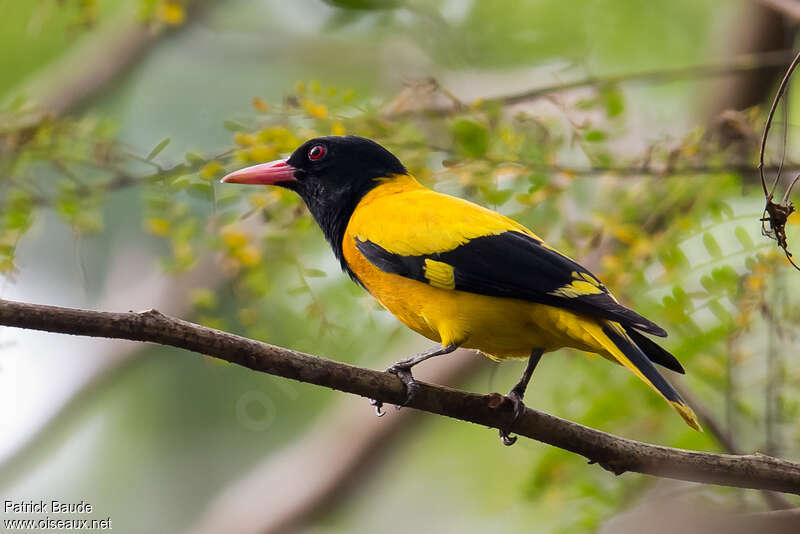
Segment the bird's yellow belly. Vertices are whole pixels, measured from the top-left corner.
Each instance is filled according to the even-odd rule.
[[[476,349],[495,359],[528,357],[533,349],[555,350],[567,346],[590,351],[597,351],[596,341],[584,331],[581,325],[583,318],[571,312],[550,306],[519,300],[484,296],[458,291],[441,289],[396,275],[381,273],[382,283],[367,284],[367,288],[377,300],[407,326],[424,336],[446,345],[454,343],[464,347]]]

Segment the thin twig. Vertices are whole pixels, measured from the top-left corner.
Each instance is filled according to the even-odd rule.
[[[657,69],[604,76],[589,76],[575,80],[526,90],[520,92],[475,100],[477,104],[497,104],[509,106],[538,99],[553,94],[586,87],[599,87],[637,81],[647,81],[651,82],[709,78],[718,77],[783,66],[793,57],[792,50],[778,50],[763,53],[743,54],[722,62],[687,66],[683,67]],[[471,107],[443,107],[419,109],[396,113],[395,115],[411,114],[436,115],[448,115]]]
[[[768,192],[764,170],[764,161],[768,136],[777,106],[786,91],[790,79],[800,60],[800,51],[795,56],[782,79],[775,97],[770,107],[761,142],[758,166],[762,188],[765,198],[765,205],[761,220],[762,225],[761,230],[764,236],[775,239],[789,261],[796,269],[800,271],[800,267],[795,263],[789,250],[785,228],[789,217],[794,211],[794,206],[788,199],[792,188],[796,182],[797,178],[791,184],[780,203],[773,202],[774,192],[779,180],[782,164],[770,190]]]
[[[789,198],[791,192],[793,188],[800,178],[800,174],[797,174],[787,189],[781,201],[782,204],[786,204]]]
[[[0,300],[0,325],[87,336],[118,338],[150,342],[182,348],[241,365],[254,370],[355,394],[387,403],[400,404],[406,399],[405,387],[397,376],[325,359],[264,343],[166,316],[154,310],[138,313],[101,312]],[[760,454],[732,455],[683,450],[638,442],[606,433],[527,408],[514,427],[516,433],[581,455],[618,475],[629,471],[669,478],[744,488],[763,489],[800,494],[800,464]],[[512,420],[513,404],[501,394],[478,395],[420,382],[418,393],[409,403],[409,407],[494,428],[505,428]]]
[[[783,77],[778,89],[778,91],[771,105],[765,125],[764,131],[761,142],[758,168],[760,172],[762,187],[765,196],[770,200],[773,195],[767,190],[766,179],[764,173],[764,160],[768,135],[777,106],[787,87],[790,77],[800,61],[800,52],[794,58]]]

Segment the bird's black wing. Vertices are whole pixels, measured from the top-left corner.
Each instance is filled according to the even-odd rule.
[[[451,289],[489,296],[520,299],[564,308],[590,316],[612,320],[630,328],[663,337],[667,334],[662,328],[619,303],[594,275],[571,259],[548,247],[541,241],[530,235],[513,230],[497,234],[478,237],[446,252],[412,256],[405,256],[391,252],[370,241],[355,240],[358,250],[372,263],[383,271],[407,277],[445,289]]]

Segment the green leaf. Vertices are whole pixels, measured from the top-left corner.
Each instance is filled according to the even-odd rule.
[[[506,203],[512,196],[514,194],[514,190],[510,189],[501,190],[495,189],[487,189],[483,191],[484,198],[487,202],[494,205],[502,205]]]
[[[185,154],[185,158],[190,164],[194,164],[198,165],[206,162],[205,158],[198,154],[193,152],[188,152]]]
[[[731,315],[722,305],[718,300],[713,299],[708,302],[709,309],[722,323],[728,323],[732,321]]]
[[[550,178],[547,174],[540,172],[535,172],[528,176],[528,180],[531,185],[527,192],[532,193],[542,188],[548,183]]]
[[[708,293],[713,293],[716,288],[712,277],[706,274],[701,277],[700,281],[701,285],[705,288]]]
[[[605,132],[595,129],[587,131],[584,135],[584,139],[588,142],[600,142],[605,141],[607,137]]]
[[[303,274],[308,277],[326,277],[327,273],[326,272],[319,269],[311,268],[306,268],[304,269],[303,270]]]
[[[739,225],[735,230],[735,235],[745,250],[753,249],[755,245],[753,240],[745,228]]]
[[[601,98],[607,114],[610,117],[615,117],[621,114],[624,110],[624,98],[618,86],[605,86],[601,93]]]
[[[158,143],[150,152],[146,157],[146,161],[150,161],[160,154],[171,142],[171,138],[167,137]]]
[[[715,259],[719,259],[722,255],[722,250],[719,244],[716,240],[711,234],[707,232],[703,236],[703,242],[706,249],[711,256]]]
[[[234,120],[225,120],[223,124],[226,129],[232,132],[236,132],[248,130],[246,126],[239,122]]]
[[[688,310],[690,308],[691,300],[685,291],[679,286],[673,286],[673,297],[677,306],[684,310]]]
[[[484,156],[488,150],[489,142],[489,134],[486,127],[473,121],[465,119],[460,119],[451,127],[455,143],[460,152],[472,158],[479,158]]]

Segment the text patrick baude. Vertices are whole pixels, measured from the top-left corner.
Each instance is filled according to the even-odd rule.
[[[35,513],[38,514],[57,514],[61,513],[68,514],[87,514],[92,513],[93,509],[92,505],[83,501],[76,503],[68,503],[56,500],[44,501],[45,500],[33,501],[18,501],[4,500],[4,513],[27,514]]]

